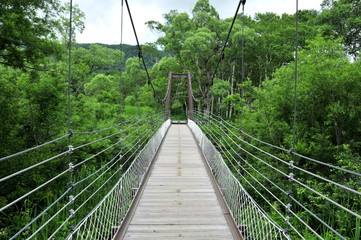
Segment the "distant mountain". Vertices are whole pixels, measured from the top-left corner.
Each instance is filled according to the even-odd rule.
[[[89,49],[90,46],[95,44],[112,49],[117,49],[117,50],[121,49],[125,53],[125,57],[124,60],[121,65],[121,68],[124,69],[126,60],[133,57],[138,57],[138,47],[133,45],[123,44],[122,45],[118,44],[111,44],[95,43],[89,44],[91,43],[77,43],[76,45],[77,47],[81,47],[87,49]],[[147,68],[152,68],[155,63],[157,62],[164,56],[164,52],[153,48],[149,46],[142,46],[142,50],[143,54],[146,64]]]

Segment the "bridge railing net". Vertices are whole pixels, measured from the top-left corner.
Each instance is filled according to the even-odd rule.
[[[188,120],[188,125],[191,129],[204,155],[215,178],[218,186],[222,193],[224,199],[234,219],[237,224],[242,235],[245,240],[250,239],[273,239],[271,240],[280,239],[287,239],[287,238],[282,229],[274,222],[267,215],[257,204],[254,200],[243,187],[237,178],[232,173],[226,164],[221,154],[193,120]]]
[[[257,203],[284,231],[291,239],[359,239],[361,230],[360,225],[361,220],[360,203],[360,181],[361,173],[356,171],[358,162],[356,158],[353,162],[354,167],[341,167],[339,163],[334,164],[330,161],[323,161],[311,158],[297,153],[297,149],[288,149],[261,140],[249,134],[241,128],[218,116],[196,111],[195,118],[197,125],[214,145],[216,150],[220,153],[230,170]]]
[[[134,184],[140,181],[141,175],[145,167],[165,133],[166,124],[164,125],[164,113],[160,111],[140,114],[135,117],[124,115],[122,121],[113,126],[89,131],[89,126],[73,126],[83,131],[72,131],[63,136],[31,148],[0,158],[0,212],[2,216],[0,220],[0,239],[64,239],[73,229],[77,229],[86,220],[94,224],[94,219],[102,219],[104,215],[88,214],[100,207],[99,202],[108,206],[116,200],[112,197],[106,200],[104,198],[110,190],[116,193],[115,184],[123,197],[133,194],[136,188]],[[123,198],[117,200],[121,204],[121,214],[125,212],[130,200]],[[103,222],[100,221],[95,229],[104,228]],[[120,184],[118,180],[124,178]],[[115,226],[120,225],[110,222]],[[117,216],[121,220],[122,215]],[[133,163],[134,159],[138,160]]]
[[[67,239],[114,239],[118,233],[119,227],[128,211],[133,201],[135,195],[139,187],[143,180],[143,178],[163,139],[170,124],[170,120],[166,120],[163,124],[142,150],[140,152],[130,166],[115,185],[109,192],[87,216],[75,227],[74,232],[69,235]]]

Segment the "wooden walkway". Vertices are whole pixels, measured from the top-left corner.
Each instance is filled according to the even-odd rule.
[[[227,211],[214,188],[214,184],[211,179],[208,167],[207,168],[191,132],[185,124],[171,125],[171,126],[154,164],[144,188],[139,193],[139,200],[135,201],[134,209],[129,212],[128,219],[128,223],[126,223],[119,239],[158,239],[218,239],[239,239],[233,228],[229,218],[223,213]]]

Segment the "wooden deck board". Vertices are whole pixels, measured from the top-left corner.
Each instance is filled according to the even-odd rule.
[[[209,177],[204,163],[191,133],[186,125],[171,125],[168,133],[162,146],[139,202],[126,231],[123,239],[177,239],[181,238],[188,239],[234,239],[231,231],[221,208]]]

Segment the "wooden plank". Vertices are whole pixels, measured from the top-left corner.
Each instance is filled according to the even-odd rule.
[[[192,239],[234,239],[219,202],[213,187],[201,155],[194,139],[190,131],[186,125],[171,125],[167,135],[163,143],[151,173],[141,197],[138,203],[129,225],[123,235],[124,239],[177,239],[181,238]]]

